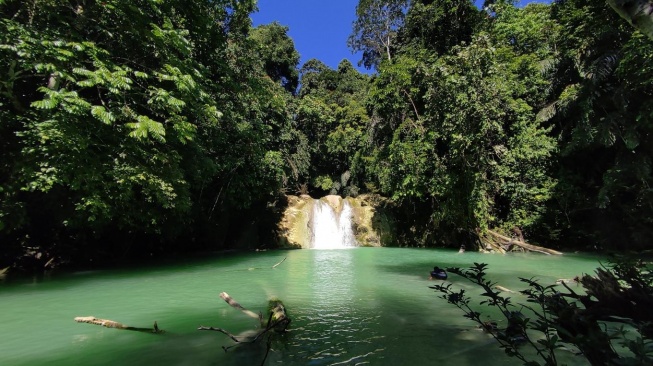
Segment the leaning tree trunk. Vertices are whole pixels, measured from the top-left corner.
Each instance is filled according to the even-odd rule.
[[[653,40],[653,1],[649,0],[607,0],[608,5],[614,9],[618,14],[630,24],[652,40]]]

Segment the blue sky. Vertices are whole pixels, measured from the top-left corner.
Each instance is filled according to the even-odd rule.
[[[360,59],[360,55],[353,55],[347,46],[347,39],[351,33],[352,23],[355,18],[355,8],[358,2],[357,0],[329,0],[325,1],[313,0],[258,0],[259,12],[251,15],[254,25],[266,24],[276,21],[289,27],[289,34],[294,41],[296,48],[301,56],[300,65],[312,58],[317,58],[330,67],[335,69],[341,60],[347,58],[356,66]],[[521,4],[525,4],[533,1],[522,0]],[[476,0],[477,5],[482,4],[483,0]],[[550,0],[539,0],[538,2],[550,2]]]

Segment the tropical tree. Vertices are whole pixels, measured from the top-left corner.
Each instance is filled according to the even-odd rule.
[[[640,31],[649,38],[653,40],[653,3],[649,0],[606,0],[607,4],[611,7],[624,19],[630,24]]]
[[[399,32],[398,52],[393,61],[380,64],[369,93],[372,169],[381,192],[390,196],[425,220],[421,222],[406,218],[415,224],[410,230],[418,235],[406,234],[408,241],[420,245],[474,239],[478,229],[499,228],[507,231],[518,226],[531,235],[538,231],[545,213],[545,206],[557,181],[552,176],[552,159],[556,146],[548,127],[536,120],[536,111],[545,106],[549,85],[539,65],[553,56],[557,30],[549,19],[546,7],[520,10],[509,4],[497,7],[492,20],[482,21],[480,12],[468,1],[444,3],[419,1],[411,3],[404,27]],[[488,31],[472,36],[483,25]],[[535,21],[539,27],[531,29]]]
[[[368,118],[364,103],[369,82],[367,77],[359,73],[348,60],[343,60],[335,71],[317,60],[309,60],[301,69],[301,85],[296,118],[299,128],[306,137],[310,145],[311,157],[311,172],[307,180],[320,191],[333,194],[356,195],[364,179],[365,169],[361,162],[367,141],[366,131]]]
[[[271,103],[274,86],[265,87],[260,64],[246,61],[256,59],[247,37],[251,24],[248,16],[256,4],[252,1],[156,2],[115,0],[95,3],[46,1],[35,4],[8,0],[0,3],[0,63],[4,70],[0,90],[2,109],[2,201],[1,210],[3,253],[15,258],[23,253],[49,259],[56,257],[109,258],[162,251],[193,222],[215,221],[224,207],[244,208],[274,191],[281,183],[283,160],[277,146],[269,140],[266,103]]]
[[[355,52],[359,51],[363,52],[362,60],[358,63],[369,69],[378,66],[382,59],[392,60],[392,54],[398,30],[402,27],[405,15],[405,10],[409,2],[408,0],[361,0],[357,6],[356,10],[357,18],[354,22],[353,27],[353,32],[348,40],[349,47]]]
[[[266,25],[262,25],[253,29],[250,34],[250,39],[256,42],[256,46],[259,53],[259,57],[264,63],[264,68],[268,76],[273,80],[279,82],[289,92],[293,93],[297,90],[299,76],[298,65],[300,56],[294,46],[293,40],[288,35],[288,27],[283,26],[276,22]]]
[[[574,237],[591,247],[646,247],[650,246],[651,199],[649,193],[651,151],[647,139],[650,134],[650,116],[648,103],[644,102],[651,94],[650,84],[651,74],[647,62],[653,53],[651,42],[628,26],[605,4],[579,0],[575,1],[556,2],[552,7],[554,18],[563,25],[559,44],[561,53],[553,78],[556,97],[551,104],[540,113],[540,117],[553,126],[561,142],[560,171],[560,186],[556,195],[557,211],[562,214],[555,219],[570,237]]]
[[[399,33],[399,41],[402,52],[412,52],[418,50],[425,50],[433,54],[440,55],[446,54],[455,46],[470,42],[475,31],[483,26],[485,22],[485,18],[482,13],[471,0],[443,0],[439,1],[425,0],[415,0],[411,2],[405,18],[403,27]]]

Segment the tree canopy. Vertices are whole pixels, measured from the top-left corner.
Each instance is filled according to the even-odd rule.
[[[249,16],[256,6],[255,0],[182,1],[114,0],[99,2],[22,1],[7,0],[0,2],[0,267],[26,260],[83,262],[104,257],[107,261],[181,251],[228,248],[238,242],[239,228],[259,223],[269,245],[274,246],[274,203],[287,193],[358,195],[372,192],[394,199],[402,246],[432,246],[468,244],[482,246],[486,231],[520,232],[532,241],[560,247],[640,249],[652,247],[653,199],[651,191],[653,67],[653,46],[643,12],[624,14],[631,2],[643,9],[649,2],[568,0],[517,7],[514,1],[486,1],[481,10],[470,0],[360,0],[348,45],[362,54],[361,64],[375,72],[364,76],[346,59],[334,69],[315,59],[299,67],[299,54],[286,26],[276,23],[253,27]]]

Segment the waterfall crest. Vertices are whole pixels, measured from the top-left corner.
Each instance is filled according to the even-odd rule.
[[[343,207],[339,210],[331,206],[329,203],[322,200],[318,200],[314,201],[311,224],[311,248],[316,249],[333,249],[353,247],[357,246],[352,226],[352,209],[350,204],[345,200],[339,199]]]
[[[344,198],[336,195],[329,195],[316,199],[307,195],[295,196],[290,195],[282,217],[277,226],[279,237],[279,246],[285,248],[321,249],[357,247],[372,247],[392,245],[395,241],[394,235],[396,231],[394,218],[386,207],[392,207],[391,203],[379,195],[362,195]]]

